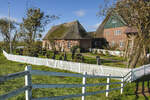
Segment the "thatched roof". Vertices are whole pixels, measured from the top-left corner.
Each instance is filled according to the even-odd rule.
[[[89,39],[91,38],[87,33],[85,29],[83,27],[79,22],[80,21],[75,21],[67,23],[66,23],[54,26],[51,28],[43,39],[43,40],[56,39]]]
[[[92,37],[93,39],[95,32],[96,31],[90,31],[92,32],[87,32],[88,36]]]

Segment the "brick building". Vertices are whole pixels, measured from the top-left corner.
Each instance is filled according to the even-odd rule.
[[[55,50],[62,51],[70,51],[70,48],[74,46],[78,46],[83,49],[86,49],[91,48],[91,44],[92,40],[91,36],[90,36],[79,22],[80,21],[75,21],[67,23],[66,23],[54,26],[51,28],[43,39],[43,48],[46,48],[50,50],[52,49],[52,45],[57,49]]]
[[[116,49],[124,50],[128,44],[127,45],[128,41],[128,37],[126,33],[133,33],[131,32],[130,32],[129,28],[126,24],[125,22],[119,15],[115,14],[108,14],[102,23],[98,28],[95,33],[97,39],[98,38],[105,38],[107,42],[108,42],[110,47],[116,47]]]

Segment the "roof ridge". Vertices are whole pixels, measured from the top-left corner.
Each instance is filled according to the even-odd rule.
[[[50,37],[54,39],[84,39],[88,37],[86,37],[87,33],[83,26],[82,26],[78,20],[76,20],[71,22],[61,24],[56,26],[54,26],[49,30],[44,39],[46,40],[47,39]]]

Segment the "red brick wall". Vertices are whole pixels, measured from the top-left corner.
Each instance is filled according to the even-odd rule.
[[[56,49],[59,50],[59,47],[61,47],[61,51],[64,51],[62,50],[66,51],[70,51],[70,48],[74,46],[79,46],[79,42],[81,41],[78,40],[55,40],[56,45]],[[70,45],[70,46],[69,47],[69,45]]]
[[[61,50],[62,52],[63,50],[68,52],[69,50],[70,52],[70,48],[74,46],[80,46],[81,48],[85,48],[86,49],[91,48],[91,40],[87,39],[84,39],[80,40],[55,40],[55,47],[57,51]],[[46,49],[52,50],[52,48],[50,42],[47,40],[43,40],[43,48],[48,48]],[[70,47],[69,45],[70,43]]]
[[[104,29],[104,38],[108,41],[110,46],[114,46],[113,45],[113,43],[116,43],[114,45],[117,45],[118,47],[118,49],[123,50],[125,46],[127,38],[126,33],[125,35],[125,31],[127,27],[118,27],[116,28],[112,28]],[[121,34],[115,34],[116,29],[117,30],[120,30]],[[120,46],[120,42],[124,43],[123,44],[123,47]]]
[[[62,50],[66,51],[70,51],[70,48],[74,46],[78,46],[77,45],[79,46],[80,42],[80,40],[55,40],[55,46],[56,50],[60,51],[58,50],[64,51]],[[51,50],[52,48],[49,41],[47,40],[43,40],[43,48],[47,48],[47,49]],[[69,45],[70,45],[70,46],[69,47]]]

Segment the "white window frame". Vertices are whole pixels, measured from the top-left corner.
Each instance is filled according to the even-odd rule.
[[[115,46],[115,41],[112,41],[111,44],[111,46]]]
[[[71,44],[69,40],[67,45],[69,49],[70,47],[71,49]]]
[[[108,35],[111,33],[108,31],[106,31],[105,34]]]
[[[115,24],[117,23],[117,20],[113,19],[112,18],[112,23]]]
[[[122,41],[120,41],[120,47],[124,47],[124,42]]]
[[[121,35],[122,31],[121,33],[121,30],[115,30],[114,33],[115,31],[115,35]]]

